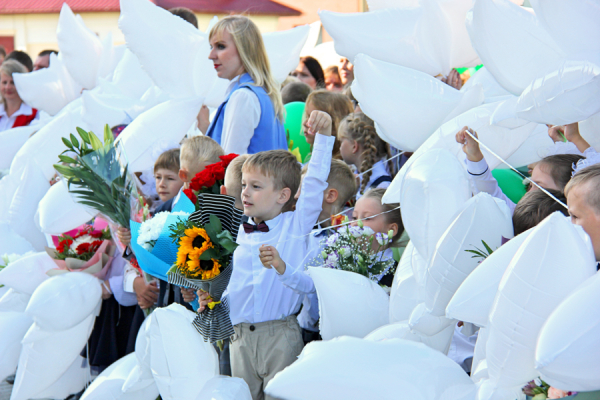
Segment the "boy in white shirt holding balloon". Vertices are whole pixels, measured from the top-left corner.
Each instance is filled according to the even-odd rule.
[[[301,167],[291,153],[281,150],[263,152],[250,156],[243,166],[242,175],[242,200],[245,214],[250,218],[240,229],[237,241],[239,245],[234,254],[233,262],[234,268],[226,293],[230,309],[230,316],[235,332],[231,339],[231,367],[233,376],[243,378],[248,384],[254,400],[265,398],[264,389],[269,381],[279,372],[295,361],[303,347],[301,332],[296,316],[300,309],[304,295],[315,291],[312,281],[303,269],[303,260],[308,252],[306,236],[310,234],[320,214],[324,191],[328,186],[327,182],[335,137],[331,137],[331,117],[326,113],[314,110],[309,117],[308,126],[312,134],[316,134],[314,148],[295,211],[290,211],[301,182]],[[264,254],[271,246],[277,249],[279,256],[276,268],[264,267]],[[207,304],[207,294],[199,292],[200,306],[198,312],[203,311]]]

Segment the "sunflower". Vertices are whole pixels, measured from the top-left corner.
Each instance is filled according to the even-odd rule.
[[[219,275],[221,271],[220,270],[221,265],[220,264],[217,260],[213,259],[211,259],[213,265],[211,270],[208,270],[202,271],[202,279],[205,280],[211,279]]]
[[[214,247],[205,229],[193,227],[185,230],[185,236],[181,237],[179,242],[179,246],[176,263],[185,273],[185,269],[193,275],[198,275],[200,271],[200,256],[207,250]]]

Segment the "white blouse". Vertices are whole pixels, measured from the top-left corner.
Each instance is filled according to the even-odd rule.
[[[242,88],[235,91],[231,96],[224,110],[224,118],[221,145],[226,154],[232,153],[239,154],[247,154],[250,142],[259,123],[261,115],[261,108],[259,100],[255,93],[251,90]],[[241,76],[241,74],[231,82],[227,92],[229,94]]]

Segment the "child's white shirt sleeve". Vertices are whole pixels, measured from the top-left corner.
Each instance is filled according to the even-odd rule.
[[[124,271],[123,282],[123,288],[125,292],[134,293],[134,287],[133,285],[135,278],[139,277],[139,275],[137,271],[130,263],[126,263]]]
[[[516,204],[505,195],[500,188],[497,181],[493,176],[485,158],[478,162],[473,162],[466,159],[467,171],[468,172],[475,186],[477,193],[484,192],[489,194],[497,198],[505,201],[511,212],[513,215]]]
[[[308,294],[316,292],[314,284],[311,277],[301,268],[291,268],[287,262],[286,264],[286,269],[283,274],[279,274],[276,270],[277,275],[279,279],[283,284],[291,289],[295,292],[299,294]]]

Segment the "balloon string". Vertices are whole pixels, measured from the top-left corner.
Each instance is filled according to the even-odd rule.
[[[529,180],[529,182],[535,186],[562,206],[568,210],[568,206],[561,201],[545,189],[539,185],[534,181],[532,179],[528,178],[514,167],[493,151],[487,146],[483,143],[473,134],[471,129],[469,128],[466,132],[470,137],[474,139],[477,143],[487,151],[522,177]]]

